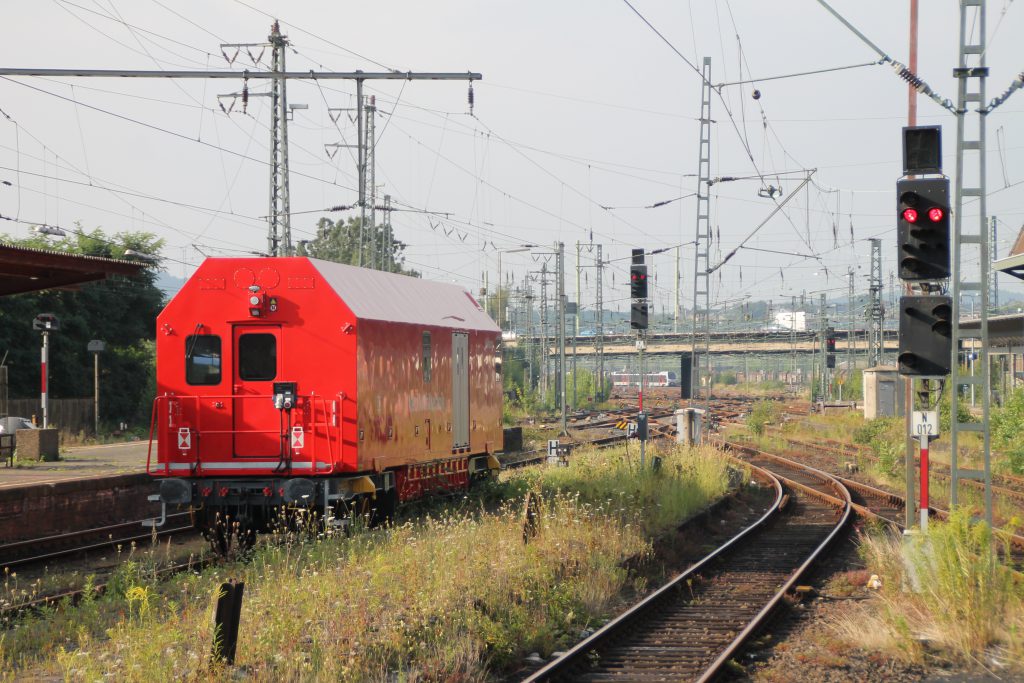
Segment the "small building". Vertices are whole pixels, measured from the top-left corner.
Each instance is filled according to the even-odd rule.
[[[902,385],[896,366],[877,366],[870,368],[866,368],[863,373],[864,417],[870,420],[883,417],[895,417],[904,415],[904,396],[900,390]]]

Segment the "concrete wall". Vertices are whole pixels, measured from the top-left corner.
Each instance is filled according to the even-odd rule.
[[[51,483],[36,484],[0,489],[0,542],[8,542],[57,534],[152,517],[159,515],[158,506],[147,501],[147,495],[156,492],[156,483],[146,473],[104,477],[85,478]]]

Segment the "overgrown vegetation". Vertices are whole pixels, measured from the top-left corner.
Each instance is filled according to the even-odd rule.
[[[870,650],[881,650],[908,660],[919,661],[926,657],[926,644],[943,660],[951,659],[964,663],[1016,662],[1018,669],[1024,654],[1024,591],[1004,555],[994,552],[994,544],[999,545],[986,524],[972,523],[969,511],[961,508],[952,515],[947,523],[932,523],[927,535],[904,539],[881,532],[863,537],[861,551],[870,572],[879,576],[882,586],[875,597],[833,625],[854,646]]]
[[[233,680],[240,675],[253,680],[485,680],[535,650],[545,654],[569,646],[581,633],[614,613],[645,582],[626,568],[649,556],[652,536],[671,528],[724,493],[729,478],[724,460],[708,450],[650,448],[649,454],[663,457],[660,469],[639,469],[635,452],[575,453],[570,467],[518,471],[435,514],[388,529],[356,530],[349,536],[321,538],[293,537],[259,544],[249,562],[231,564],[158,584],[139,566],[124,569],[114,590],[75,609],[65,608],[31,617],[0,639],[0,679],[62,676],[68,680]],[[239,650],[234,671],[210,663],[214,595],[220,583],[230,577],[246,581]],[[537,499],[536,535],[524,544],[523,498],[528,491]]]
[[[878,460],[877,466],[881,473],[889,477],[899,477],[903,471],[904,446],[903,433],[903,418],[880,418],[865,422],[853,430],[852,437],[854,443],[869,446]]]
[[[764,433],[765,426],[768,424],[777,424],[781,418],[783,410],[782,406],[779,402],[771,400],[759,400],[752,406],[751,410],[746,419],[747,424],[755,435],[760,436]]]
[[[1024,474],[1024,441],[1021,437],[1024,432],[1024,389],[1018,389],[1012,392],[1001,408],[993,409],[990,416],[990,431],[993,447],[1000,451],[1006,456],[1008,468],[1015,474]]]

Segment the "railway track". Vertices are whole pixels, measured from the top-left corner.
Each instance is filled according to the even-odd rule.
[[[871,518],[881,518],[895,527],[902,530],[904,526],[905,514],[905,498],[895,493],[858,481],[835,474],[828,474],[845,486],[850,493],[856,511],[864,517]],[[780,456],[759,451],[748,445],[729,442],[721,442],[725,447],[738,454],[746,452],[751,454],[751,462],[767,458],[779,463],[781,467],[811,467],[808,465]],[[1014,558],[1024,558],[1024,536],[996,530],[1010,544]],[[944,521],[950,515],[948,510],[930,505],[928,515]]]
[[[64,604],[77,605],[85,597],[88,589],[95,596],[103,595],[107,589],[107,583],[94,584],[90,589],[83,588],[66,590],[58,593],[49,594],[11,605],[5,605],[0,611],[0,627],[5,627],[26,614],[39,611],[43,609]],[[190,571],[200,571],[212,565],[220,559],[213,556],[169,565],[157,568],[153,573],[157,578],[162,580],[179,573]]]
[[[776,487],[776,501],[763,516],[711,554],[530,677],[527,681],[648,681],[709,680],[714,677],[764,623],[849,521],[853,508],[849,494],[840,482],[821,472],[803,471],[798,467],[781,476],[769,470],[778,464],[765,462],[766,467],[749,465],[758,477]]]
[[[844,443],[830,439],[817,443],[792,438],[782,434],[778,428],[772,428],[771,431],[791,444],[813,451],[851,458],[861,458],[876,464],[879,459],[868,449],[858,445]],[[1024,504],[1024,477],[993,473],[993,493],[1016,501]],[[929,475],[946,480],[952,479],[949,466],[944,463],[931,460],[929,464]],[[980,490],[984,490],[984,483],[973,479],[961,479],[961,484]]]
[[[117,524],[98,527],[33,539],[28,539],[0,545],[0,567],[9,568],[68,556],[87,551],[114,547],[150,539],[153,535],[152,531],[142,531],[142,520],[136,520]],[[167,520],[169,524],[164,528],[156,530],[158,537],[194,530],[189,512],[168,514]]]

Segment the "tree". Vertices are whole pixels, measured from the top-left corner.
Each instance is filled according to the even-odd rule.
[[[355,217],[335,222],[324,216],[317,222],[317,235],[315,239],[299,242],[297,254],[349,265],[360,265],[360,235],[362,231],[362,265],[370,267],[375,266],[380,267],[380,253],[384,258],[384,263],[381,269],[419,278],[421,273],[405,267],[404,251],[407,244],[393,239],[389,250],[386,246],[389,225],[366,226],[366,230],[360,231],[360,218]]]
[[[5,297],[0,312],[0,357],[5,356],[9,369],[9,390],[12,397],[36,397],[39,392],[39,333],[32,329],[32,320],[41,312],[54,312],[61,321],[61,330],[50,337],[50,395],[55,398],[87,397],[93,394],[92,358],[86,347],[91,338],[106,341],[107,347],[101,358],[101,417],[110,423],[124,422],[143,427],[149,424],[155,385],[155,319],[163,304],[163,294],[155,285],[159,265],[155,264],[133,278],[115,276],[103,281],[86,283],[75,289],[56,289]],[[47,241],[40,237],[19,240],[0,235],[0,241],[21,246],[103,257],[122,257],[127,249],[150,254],[158,253],[165,242],[146,232],[123,232],[108,238],[99,228],[87,233],[79,227],[77,232],[61,240]]]

